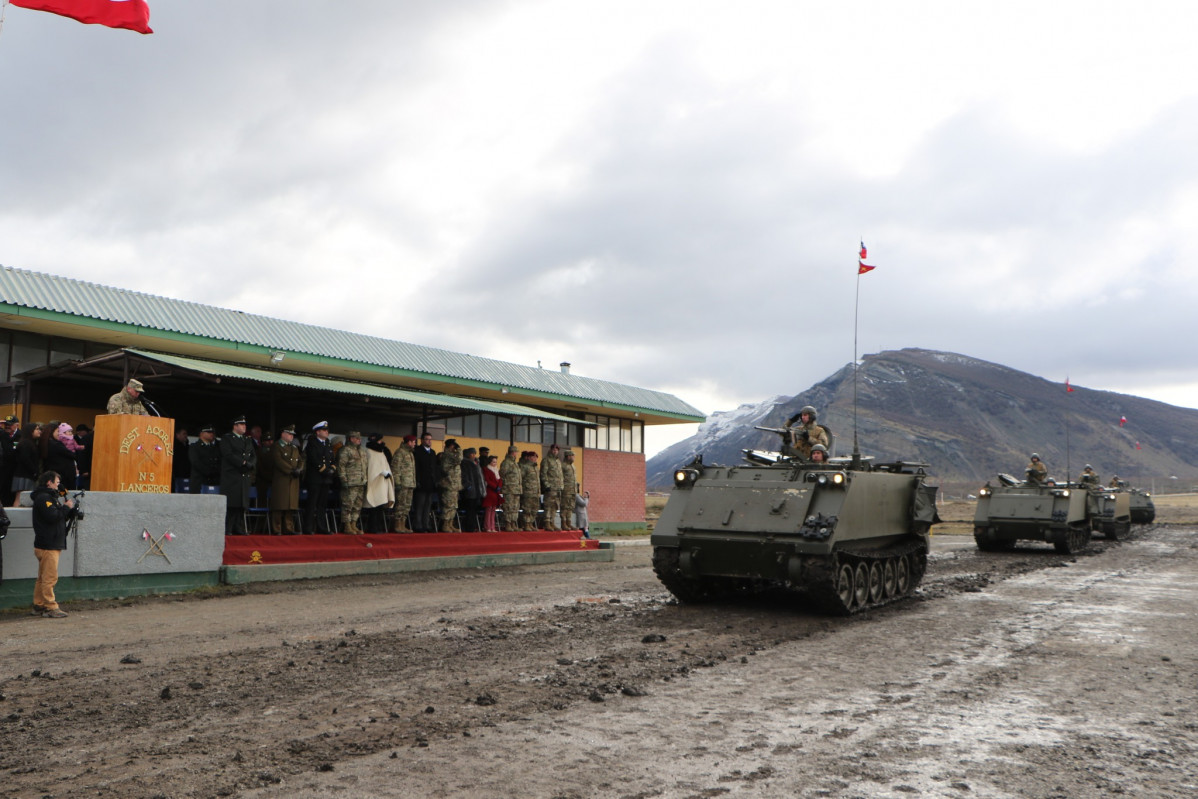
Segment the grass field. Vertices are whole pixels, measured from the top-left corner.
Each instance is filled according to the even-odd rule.
[[[1155,522],[1162,523],[1198,525],[1198,494],[1170,494],[1153,496],[1156,512]],[[972,535],[976,500],[954,500],[940,503],[938,511],[943,522],[933,528],[934,535]],[[668,496],[646,495],[646,525],[651,532],[665,505]]]

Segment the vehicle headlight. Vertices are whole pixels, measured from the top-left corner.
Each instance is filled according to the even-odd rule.
[[[1070,497],[1070,489],[1059,489],[1052,492],[1055,496],[1064,497]]]
[[[839,472],[832,475],[832,483],[838,486],[842,486],[845,482],[846,478],[845,474]]]
[[[681,488],[689,488],[696,482],[699,476],[698,470],[692,469],[679,469],[674,474],[675,486]]]
[[[987,488],[983,488],[979,490],[979,497],[987,497],[991,495],[992,491]]]

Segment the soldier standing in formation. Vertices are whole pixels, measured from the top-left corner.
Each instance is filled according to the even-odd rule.
[[[207,423],[199,430],[199,440],[188,447],[188,456],[190,464],[189,493],[200,494],[204,485],[220,485],[221,454],[215,439],[215,426]]]
[[[296,534],[295,518],[299,508],[300,479],[303,469],[303,455],[294,441],[296,430],[293,424],[280,431],[279,439],[270,449],[270,456],[272,463],[272,471],[269,504],[270,509],[271,529],[274,534]]]
[[[341,479],[342,526],[345,532],[352,534],[359,534],[363,532],[358,523],[365,497],[367,478],[367,462],[365,450],[361,443],[361,434],[357,431],[352,431],[347,434],[347,441],[337,454],[337,469]]]
[[[827,449],[829,442],[826,431],[816,423],[817,413],[813,406],[808,405],[801,408],[799,412],[788,419],[785,425],[786,429],[790,431],[790,441],[788,445],[784,445],[783,455],[792,457],[796,455],[809,461],[812,447],[819,443]],[[798,427],[792,427],[796,421],[802,422]]]
[[[220,444],[221,467],[220,474],[220,490],[227,500],[225,527],[225,534],[246,534],[244,513],[249,504],[249,494],[256,470],[256,453],[252,442],[246,435],[246,420],[242,415],[233,421],[231,434],[222,437]]]
[[[561,464],[559,457],[560,448],[556,443],[551,445],[549,453],[541,465],[540,472],[541,487],[544,497],[544,529],[554,531],[562,529],[558,524],[558,518],[561,507],[561,496],[563,485],[563,478]]]
[[[519,513],[521,501],[523,477],[521,467],[517,457],[518,448],[512,444],[507,451],[507,455],[499,467],[502,484],[504,531],[511,532],[519,529]]]
[[[305,518],[305,532],[311,534],[322,532],[329,533],[326,509],[328,496],[336,473],[335,456],[329,438],[328,421],[322,421],[313,426],[313,437],[309,439],[305,448],[305,486],[308,492],[308,503]]]
[[[135,379],[130,379],[124,388],[109,398],[107,405],[107,414],[120,414],[149,415],[140,398],[141,393],[145,390],[143,384]]]
[[[1047,478],[1047,469],[1037,453],[1032,453],[1030,457],[1030,462],[1025,472],[1027,482],[1032,485],[1040,485],[1044,484]]]
[[[457,521],[458,498],[462,487],[461,470],[462,453],[456,439],[446,439],[442,453],[437,457],[440,477],[441,498],[442,532],[462,532]]]
[[[395,512],[393,532],[400,533],[409,533],[413,531],[409,523],[409,514],[411,510],[416,482],[415,460],[413,451],[417,438],[413,435],[406,435],[392,457],[391,464],[392,477],[395,485]]]
[[[521,500],[523,515],[521,530],[530,531],[537,529],[537,514],[539,509],[541,488],[537,467],[538,455],[530,450],[523,453],[520,465],[522,478],[522,493]]]
[[[561,511],[562,522],[561,527],[565,529],[576,529],[575,512],[576,499],[578,492],[578,486],[575,467],[575,455],[572,450],[568,449],[563,452],[562,472]]]

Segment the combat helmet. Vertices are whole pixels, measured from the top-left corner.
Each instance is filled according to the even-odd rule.
[[[1030,460],[1040,460],[1040,456],[1038,453],[1034,452],[1030,455]]]
[[[826,459],[829,453],[826,447],[822,444],[815,444],[811,449],[812,454],[817,451],[824,453]]]
[[[817,412],[814,406],[806,405],[801,408],[799,412],[800,416],[805,413],[809,414],[812,422],[816,421],[817,417]]]

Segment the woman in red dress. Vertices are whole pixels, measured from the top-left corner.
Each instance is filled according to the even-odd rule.
[[[502,502],[501,490],[502,482],[498,469],[498,456],[492,455],[487,458],[483,472],[484,480],[486,484],[486,494],[483,499],[484,515],[484,532],[496,532],[496,509]]]

